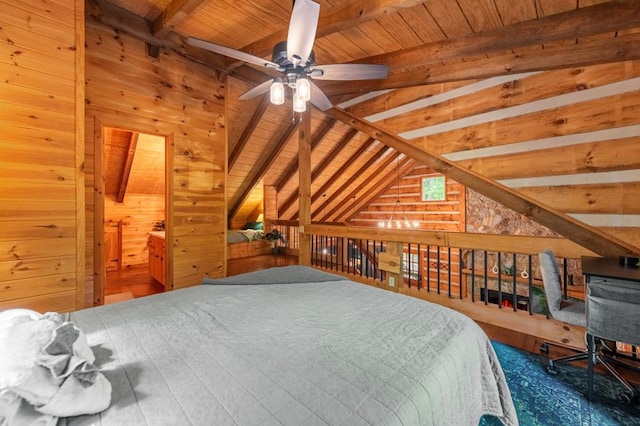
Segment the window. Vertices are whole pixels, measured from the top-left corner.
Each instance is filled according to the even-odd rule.
[[[418,280],[420,274],[420,270],[419,255],[416,253],[409,253],[403,252],[403,275],[406,281],[408,279],[416,281]]]
[[[444,176],[439,176],[435,177],[426,177],[422,178],[422,187],[421,189],[422,201],[437,201],[446,200],[446,184]]]

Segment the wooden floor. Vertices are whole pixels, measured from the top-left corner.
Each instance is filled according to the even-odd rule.
[[[163,292],[164,286],[152,278],[148,271],[148,264],[143,264],[125,268],[119,271],[107,272],[105,287],[105,297],[107,296],[131,292],[135,298]]]

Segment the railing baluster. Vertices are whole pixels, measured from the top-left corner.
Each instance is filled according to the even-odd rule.
[[[411,263],[411,245],[409,242],[407,245],[406,263],[408,267],[407,266],[408,278],[408,287],[411,288],[411,270],[412,272]],[[402,263],[404,267],[405,261],[405,255],[403,250],[403,256]]]
[[[417,246],[417,266],[416,264],[417,270],[417,289],[420,290],[422,286],[422,282],[423,276],[420,266],[421,254],[421,246],[419,243]]]
[[[512,260],[513,290],[512,302],[513,306],[513,311],[517,311],[517,285],[516,276],[517,278],[516,269],[517,261],[515,252],[512,256]]]
[[[448,272],[447,276],[448,284],[448,296],[451,297],[451,292],[452,288],[451,283],[451,247],[447,247],[447,255],[448,259],[447,260]]]
[[[532,256],[528,254],[528,293],[529,297],[528,304],[528,310],[530,315],[533,315],[533,288],[532,281],[533,283],[532,262]]]
[[[432,260],[431,259],[432,256],[431,251],[431,245],[427,244],[426,255],[426,284],[427,292],[431,292],[432,283],[431,268],[431,264]]]
[[[486,306],[489,302],[488,291],[488,254],[487,250],[484,250],[484,301]]]
[[[498,252],[497,254],[498,284],[498,302],[499,308],[502,308],[502,279],[501,275],[502,267],[501,252]]]
[[[384,276],[383,271],[378,268],[378,271],[380,278],[381,281],[384,281]],[[382,253],[383,249],[383,242],[381,239],[380,244],[380,251],[378,252]]]
[[[458,250],[458,255],[459,259],[458,263],[459,279],[459,299],[463,299],[463,275],[462,271],[463,267],[463,259],[462,250],[460,247]]]
[[[363,265],[363,258],[362,243],[362,239],[360,239],[359,242],[358,248],[359,248],[360,258],[359,271],[361,277],[363,275],[362,271]]]
[[[437,267],[437,294],[439,295],[441,291],[440,286],[441,286],[440,267],[440,246],[437,246],[437,257],[436,261]]]
[[[568,297],[568,268],[567,259],[563,257],[563,290],[564,298],[567,299]]]
[[[471,252],[471,294],[472,302],[476,303],[475,302],[475,249],[472,249]]]

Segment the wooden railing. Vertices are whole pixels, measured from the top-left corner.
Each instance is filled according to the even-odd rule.
[[[311,266],[349,277],[353,280],[418,297],[456,309],[479,321],[536,335],[542,339],[568,341],[576,346],[584,346],[583,329],[573,327],[570,331],[561,323],[549,318],[546,312],[538,266],[537,253],[545,249],[552,249],[558,258],[562,273],[565,296],[583,297],[583,282],[579,257],[596,255],[566,239],[556,238],[382,229],[313,224],[304,228],[311,241]],[[390,287],[389,274],[380,263],[380,254],[385,253],[391,243],[401,243],[401,280]],[[275,221],[271,224],[288,236],[287,251],[297,254],[298,227],[296,222]],[[507,318],[500,315],[506,312],[512,312]]]

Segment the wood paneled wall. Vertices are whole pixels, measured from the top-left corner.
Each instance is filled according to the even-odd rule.
[[[43,311],[69,311],[82,307],[84,288],[84,187],[82,171],[83,151],[83,131],[84,79],[82,63],[84,48],[84,2],[80,0],[61,2],[43,2],[39,0],[25,0],[18,2],[0,1],[0,126],[0,260],[0,308],[22,307]]]
[[[374,121],[383,127],[401,135],[412,143],[506,186],[511,189],[640,248],[640,206],[638,194],[640,179],[640,90],[640,61],[624,62],[519,74],[463,84],[443,92],[407,103],[406,99],[418,96],[418,89],[401,89],[381,96],[377,103],[384,103],[385,112],[377,115]],[[375,112],[369,103],[352,107],[354,114],[366,116]],[[561,235],[564,229],[554,229]]]
[[[225,275],[226,262],[225,255],[226,206],[225,201],[226,136],[225,121],[225,85],[211,69],[190,61],[170,50],[161,49],[158,59],[146,56],[147,49],[143,42],[107,27],[88,18],[86,25],[86,76],[87,192],[93,194],[87,201],[87,272],[88,288],[93,289],[92,277],[97,276],[99,286],[101,263],[99,239],[94,226],[99,226],[103,186],[99,179],[101,164],[101,129],[105,126],[123,128],[139,132],[166,136],[169,141],[167,168],[168,197],[167,228],[168,288],[176,289],[197,284],[206,276],[220,277]],[[87,298],[95,303],[101,303],[99,295],[88,292]]]
[[[380,222],[393,221],[399,221],[404,222],[405,218],[416,228],[426,230],[454,231],[465,232],[465,187],[457,182],[446,178],[446,200],[440,201],[421,201],[421,190],[422,178],[443,176],[422,165],[416,167],[404,176],[400,176],[400,180],[358,214],[349,224],[359,226],[378,226]],[[387,173],[393,173],[390,169]]]

